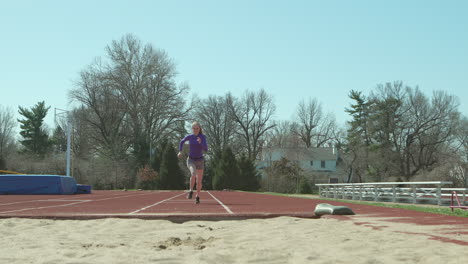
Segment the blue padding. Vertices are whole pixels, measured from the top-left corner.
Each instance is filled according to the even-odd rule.
[[[0,194],[72,194],[76,193],[77,189],[77,185],[75,179],[71,177],[54,175],[0,175]]]
[[[77,189],[76,193],[79,194],[90,194],[91,192],[91,185],[85,185],[77,184]]]

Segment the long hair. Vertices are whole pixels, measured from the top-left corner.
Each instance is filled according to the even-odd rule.
[[[192,123],[192,127],[196,125],[200,128],[199,134],[203,134],[202,128],[200,124],[198,124],[200,123],[196,121]]]

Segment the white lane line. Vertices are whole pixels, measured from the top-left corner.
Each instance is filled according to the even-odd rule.
[[[199,212],[195,213],[179,212],[176,212],[172,213],[145,213],[131,214],[138,217],[145,216],[168,216],[166,217],[175,216],[205,216],[203,215],[210,216],[214,216],[212,215],[219,216],[228,216],[229,214],[225,212],[223,213],[201,213]],[[81,214],[78,216],[126,216],[130,214],[111,213],[107,214],[101,214],[97,213],[95,214]],[[59,216],[65,216],[69,215],[76,216],[76,214],[56,214]]]
[[[0,206],[17,204],[26,203],[40,202],[51,201],[95,201],[112,199],[128,197],[132,197],[130,196],[118,196],[116,194],[112,194],[108,196],[117,196],[117,197],[110,197],[102,199],[97,199],[91,200],[85,199],[87,200],[76,199],[72,197],[70,199],[66,198],[58,199],[54,198],[48,199],[40,199],[36,200],[36,199],[22,201],[5,203],[0,203]],[[140,194],[140,193],[133,196],[138,196],[142,195],[151,194],[152,193],[148,193]],[[97,198],[96,196],[107,196],[105,195],[94,195],[90,198]],[[85,197],[81,197],[84,198],[89,198],[91,197],[87,196]],[[122,195],[120,194],[118,194],[118,195]]]
[[[208,191],[207,191],[222,207],[230,214],[234,214],[229,208],[229,207],[224,204],[213,195]]]
[[[194,203],[193,198],[192,200],[186,199],[184,200],[175,200],[167,201],[167,204],[190,204]],[[205,200],[204,203],[205,204],[210,204],[210,202],[211,201],[206,202]],[[215,200],[214,202],[213,200],[211,203],[216,204]]]
[[[137,213],[141,211],[145,210],[149,208],[157,205],[170,200],[185,194],[185,192],[182,193],[177,195],[166,199],[158,202],[154,204],[147,206],[132,212],[128,213],[128,215],[136,214]]]
[[[27,203],[42,202],[46,202],[53,201],[51,202],[58,201],[90,201],[92,200],[85,200],[77,199],[73,200],[61,199],[48,199],[46,200],[40,199],[38,200],[34,200],[22,201],[6,203],[0,204],[0,206],[9,205],[18,204]]]
[[[15,210],[5,211],[0,211],[0,214],[25,211],[32,210],[34,210],[50,208],[63,207],[82,203],[89,202],[93,202],[100,201],[117,199],[129,197],[135,197],[139,196],[153,194],[151,193],[144,193],[146,194],[131,195],[115,197],[106,198],[94,200],[73,200],[78,202],[60,205],[48,206],[36,207],[19,209]],[[48,202],[59,201],[61,200],[50,199],[46,200],[39,200],[27,201],[30,202]],[[70,201],[74,201],[72,200],[62,200],[63,201],[65,202]],[[18,202],[21,203],[23,202]]]
[[[35,200],[38,202],[78,202],[82,201],[85,202],[94,201],[92,200],[83,200],[79,199],[75,200],[59,199],[52,199],[48,200]]]
[[[18,212],[31,210],[35,210],[49,208],[63,207],[70,206],[76,204],[84,203],[85,202],[90,202],[88,201],[81,201],[79,202],[71,203],[62,205],[46,206],[41,207],[25,208],[16,210],[4,211],[0,212],[0,214],[10,213],[14,212]]]
[[[155,194],[153,193],[143,193],[145,194],[131,195],[123,196],[115,197],[105,198],[93,200],[94,201],[99,201],[110,200],[124,198],[131,197],[135,197],[139,196],[148,195]]]
[[[29,200],[31,201],[27,201],[13,202],[0,204],[0,206],[7,205],[20,204],[25,203],[29,203],[41,201],[47,201],[45,200]]]

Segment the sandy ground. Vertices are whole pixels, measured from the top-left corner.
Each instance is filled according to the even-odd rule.
[[[82,220],[47,220],[14,218],[0,219],[0,263],[22,264],[27,263],[148,263],[326,263],[463,263],[468,259],[468,246],[435,240],[427,233],[468,242],[468,232],[452,227],[416,226],[412,224],[407,224],[385,221],[364,217],[343,221],[328,217],[317,219],[304,219],[288,217],[279,217],[270,219],[233,220],[217,221],[191,221],[180,224],[164,220],[116,219]]]

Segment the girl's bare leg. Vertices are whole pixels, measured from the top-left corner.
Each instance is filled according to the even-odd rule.
[[[202,189],[202,185],[203,175],[204,170],[196,170],[197,182],[197,192],[196,196],[200,196],[199,195]],[[193,186],[192,187],[193,189]]]
[[[190,191],[194,191],[193,190],[196,180],[196,175],[195,173],[191,175],[190,180]]]
[[[189,194],[188,192],[187,198],[190,199],[192,198],[193,190],[196,180],[196,176],[197,174],[196,169],[194,164],[187,161],[187,165],[189,169],[191,175],[190,178]]]

